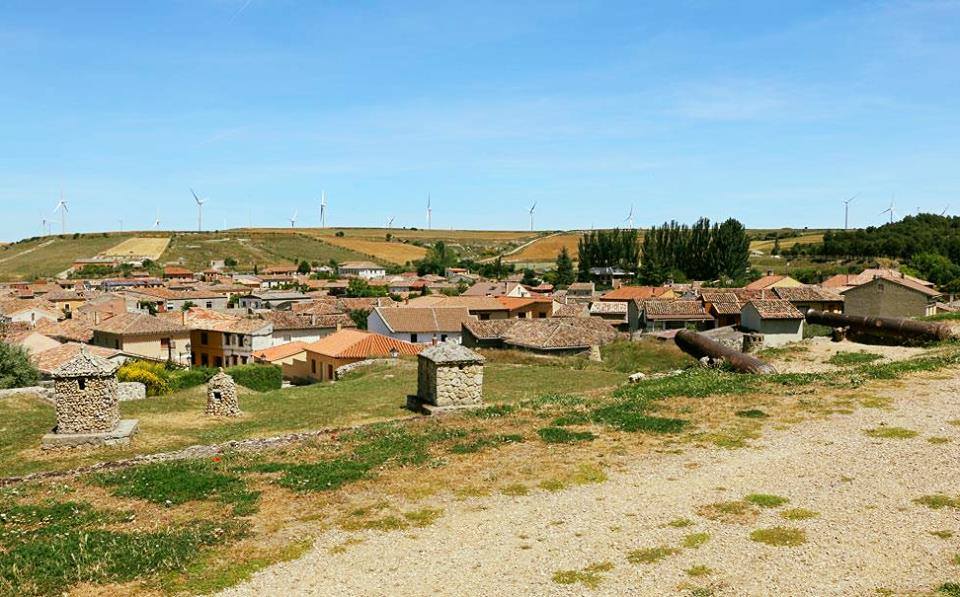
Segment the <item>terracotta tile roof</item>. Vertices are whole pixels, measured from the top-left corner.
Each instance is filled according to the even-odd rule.
[[[742,304],[739,302],[711,302],[709,310],[718,315],[740,315],[742,308]]]
[[[552,304],[553,299],[548,297],[520,297],[498,296],[494,299],[505,307],[512,311],[523,309],[538,304]]]
[[[580,317],[574,318],[524,319],[475,321],[465,323],[464,328],[477,338],[487,340],[502,339],[505,344],[515,346],[540,350],[570,350],[585,349],[595,345],[602,345],[613,341],[618,335],[616,330],[607,322],[597,318]]]
[[[104,359],[109,359],[120,354],[117,350],[95,346],[90,346],[71,342],[59,346],[30,356],[32,361],[39,371],[48,375],[76,357],[82,348],[91,354]]]
[[[299,314],[310,315],[328,315],[341,314],[344,312],[335,303],[325,302],[315,300],[307,303],[299,303],[291,305],[291,312]]]
[[[717,293],[729,293],[734,295],[738,302],[744,303],[755,298],[762,298],[763,295],[768,294],[768,291],[758,289],[736,288],[704,288],[700,290],[701,294],[708,293],[714,294]]]
[[[343,298],[335,299],[339,308],[345,312],[356,310],[371,310],[377,307],[393,307],[399,303],[388,297],[376,297],[374,298]]]
[[[263,319],[272,323],[274,330],[299,330],[336,328],[338,325],[342,327],[357,327],[349,315],[342,313],[323,315],[315,315],[311,313],[298,313],[287,311],[272,311],[261,315]]]
[[[461,296],[504,296],[509,294],[515,290],[517,286],[520,286],[518,282],[477,282],[465,291]]]
[[[11,299],[7,300],[0,300],[0,315],[12,316],[23,311],[33,309],[41,310],[57,316],[61,315],[60,309],[55,305],[43,299]]]
[[[795,282],[790,276],[782,275],[766,275],[746,285],[746,288],[752,290],[769,289],[781,281],[788,280]]]
[[[253,358],[260,361],[271,362],[284,359],[305,351],[308,343],[296,341],[279,345],[252,353]]]
[[[642,286],[625,286],[608,292],[599,297],[601,301],[627,301],[639,299],[642,300],[654,298],[661,296],[671,291],[671,289],[664,287]]]
[[[586,304],[570,303],[568,304],[562,304],[555,308],[552,314],[552,317],[586,317],[590,315]]]
[[[84,343],[89,343],[93,337],[93,326],[92,321],[76,319],[67,319],[61,321],[55,322],[44,320],[37,323],[35,330],[38,332],[53,338]]]
[[[774,294],[780,299],[795,302],[843,302],[845,297],[831,290],[813,286],[802,286],[800,287],[780,287],[772,289]]]
[[[441,308],[396,307],[392,308],[376,308],[375,311],[391,331],[403,333],[459,333],[463,322],[475,319],[466,308]]]
[[[596,301],[591,304],[589,310],[590,314],[617,314],[626,315],[628,310],[626,302],[606,302]]]
[[[457,296],[435,295],[428,295],[409,299],[407,304],[411,307],[459,307],[466,308],[471,311],[491,311],[504,312],[510,309],[495,297],[483,296]]]
[[[369,261],[352,261],[341,263],[338,267],[339,271],[346,269],[351,270],[382,270],[384,267]]]
[[[741,301],[735,292],[725,292],[703,291],[699,294],[704,303],[737,303]]]
[[[164,276],[192,276],[193,272],[190,270],[182,267],[176,266],[165,266],[163,270]]]
[[[824,280],[820,285],[825,288],[835,288],[861,285],[868,282],[877,277],[906,279],[920,285],[932,287],[932,283],[925,280],[904,274],[895,269],[887,268],[868,268],[857,274],[838,274]]]
[[[896,284],[905,287],[923,294],[929,297],[934,297],[941,296],[942,293],[931,288],[915,282],[909,279],[898,277],[891,277],[879,276],[870,281],[882,280]],[[860,287],[858,286],[854,286],[841,291],[845,294]],[[864,284],[859,285],[863,286]]]
[[[414,355],[420,353],[424,346],[394,339],[383,335],[356,330],[340,330],[306,346],[307,351],[329,357],[342,359],[349,358],[362,359],[389,356],[392,348],[402,355]]]
[[[235,316],[197,307],[192,307],[186,311],[180,312],[170,312],[157,314],[159,318],[183,325],[192,330],[199,330],[241,334],[270,333],[273,325],[268,321],[257,318],[248,318]]]
[[[132,313],[128,312],[116,315],[105,320],[94,326],[94,330],[123,336],[142,335],[153,335],[185,332],[190,329],[171,319],[165,319],[141,313]]]
[[[705,310],[703,303],[695,300],[660,300],[655,299],[643,301],[644,318],[651,320],[669,320],[702,321],[713,319]]]
[[[762,319],[784,319],[788,320],[803,319],[804,316],[793,304],[786,300],[773,299],[775,300],[754,300],[747,303],[754,307]]]
[[[579,291],[594,291],[595,287],[594,283],[590,282],[578,282],[569,285],[568,290]]]

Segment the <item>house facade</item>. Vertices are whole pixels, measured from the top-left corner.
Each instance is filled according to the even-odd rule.
[[[176,322],[141,313],[124,313],[102,321],[94,326],[92,344],[120,351],[131,356],[158,361],[170,361],[182,364],[189,364],[190,356],[187,347],[191,339],[190,329]]]
[[[348,277],[356,277],[366,279],[382,278],[386,275],[386,271],[384,267],[368,261],[363,261],[359,262],[344,262],[338,266],[338,275]]]
[[[930,287],[915,283],[904,278],[877,277],[866,283],[846,289],[842,294],[845,300],[844,309],[845,314],[857,316],[892,317],[921,317],[934,314],[936,310],[936,299],[942,294]]]
[[[461,343],[462,323],[475,319],[466,308],[400,307],[377,307],[368,316],[367,329],[372,332],[415,344],[430,344],[440,342],[448,342]]]
[[[794,342],[800,342],[803,338],[804,315],[788,301],[780,299],[761,300],[751,300],[743,306],[741,313],[741,327],[745,330],[763,334],[763,347],[775,347]]]

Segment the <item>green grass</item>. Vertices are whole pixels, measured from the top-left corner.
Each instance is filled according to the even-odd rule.
[[[914,503],[925,506],[931,509],[938,510],[947,507],[955,509],[960,509],[960,497],[953,497],[943,494],[937,494],[922,496],[913,500]]]
[[[880,427],[878,428],[868,429],[864,431],[870,437],[886,439],[909,439],[917,436],[919,432],[899,427]]]
[[[815,511],[803,508],[793,508],[785,510],[780,513],[781,517],[787,520],[804,520],[819,517],[819,513]]]
[[[597,436],[589,431],[582,432],[570,431],[560,427],[546,427],[538,430],[538,434],[544,443],[574,443],[594,440]]]
[[[69,268],[76,259],[92,257],[104,250],[108,249],[135,235],[128,233],[109,233],[107,234],[82,234],[75,238],[73,234],[49,236],[4,246],[0,246],[0,280],[28,280],[53,277]]]
[[[608,368],[622,373],[629,374],[640,372],[648,373],[668,371],[688,367],[694,363],[693,359],[680,350],[673,342],[663,342],[652,339],[643,339],[639,341],[619,340],[602,347],[601,352],[604,364]]]
[[[944,540],[952,538],[954,536],[954,532],[949,530],[938,530],[934,531],[929,531],[929,534]]]
[[[950,582],[942,584],[937,590],[938,595],[945,595],[948,597],[960,597],[960,583]]]
[[[248,580],[257,572],[277,563],[295,560],[305,554],[313,545],[313,540],[307,539],[276,548],[263,550],[238,560],[221,558],[215,554],[205,553],[191,562],[186,568],[161,575],[159,583],[167,594],[187,594],[208,595],[237,585]]]
[[[154,532],[121,531],[109,529],[110,524],[131,518],[128,514],[95,510],[87,504],[71,502],[49,503],[29,506],[17,505],[0,507],[0,595],[48,595],[61,593],[80,581],[101,584],[111,582],[121,583],[167,571],[181,570],[198,557],[204,547],[226,542],[243,534],[243,527],[231,522],[206,521],[182,524]]]
[[[685,570],[686,574],[691,577],[701,577],[711,575],[714,571],[706,565],[695,565]]]
[[[692,520],[685,518],[680,518],[670,521],[667,526],[675,528],[683,528],[691,526],[695,524]]]
[[[859,365],[873,362],[883,358],[883,355],[861,351],[857,352],[839,351],[830,357],[826,362],[838,366],[844,366]]]
[[[768,416],[764,411],[757,409],[749,409],[735,412],[736,416],[743,418],[758,419],[767,418]]]
[[[115,495],[142,499],[154,503],[167,506],[176,506],[190,501],[215,499],[223,503],[232,505],[236,515],[243,516],[257,512],[260,492],[246,490],[246,485],[240,477],[226,472],[210,460],[185,460],[142,465],[118,472],[97,474],[92,478],[99,484],[109,488]]]
[[[486,436],[482,436],[468,439],[468,440],[454,444],[449,448],[450,452],[456,454],[467,454],[480,452],[486,449],[500,446],[504,444],[519,443],[524,440],[523,436],[518,434],[502,434],[504,435]]]
[[[771,494],[752,494],[745,496],[744,500],[749,503],[753,504],[762,508],[776,508],[789,502],[789,499]]]
[[[696,549],[705,544],[710,539],[710,535],[707,533],[692,533],[683,537],[681,544],[684,548]]]
[[[627,561],[633,564],[651,564],[656,563],[666,558],[680,553],[679,549],[667,546],[656,546],[658,547],[639,549],[631,551],[627,554]]]
[[[804,530],[785,527],[771,527],[773,528],[759,529],[750,533],[750,538],[752,541],[778,547],[793,547],[801,545],[806,542],[806,536]]]
[[[603,562],[590,565],[581,570],[561,570],[554,573],[552,579],[554,583],[565,585],[581,584],[588,588],[593,589],[597,588],[601,583],[603,579],[602,573],[611,571],[614,567],[612,563],[608,562]]]

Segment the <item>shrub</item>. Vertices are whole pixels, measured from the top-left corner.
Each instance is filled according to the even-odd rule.
[[[282,370],[279,366],[271,365],[241,365],[229,368],[228,372],[234,379],[239,384],[250,389],[261,392],[280,389],[282,386]]]
[[[171,373],[169,383],[171,391],[183,390],[205,384],[216,374],[217,369],[208,367],[199,367],[177,370]]]
[[[126,362],[117,372],[117,377],[120,382],[138,382],[144,385],[148,396],[155,396],[165,394],[170,391],[170,372],[162,364],[139,360]]]
[[[39,379],[39,373],[30,360],[27,351],[22,347],[0,342],[0,389],[26,387],[36,385]]]

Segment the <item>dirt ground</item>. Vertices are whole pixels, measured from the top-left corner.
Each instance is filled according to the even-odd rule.
[[[834,371],[841,368],[828,362],[831,357],[840,352],[862,352],[882,355],[883,359],[876,361],[877,363],[904,360],[924,352],[924,348],[899,346],[870,345],[847,341],[835,342],[825,337],[815,337],[796,344],[787,345],[779,355],[766,359],[777,367],[778,372],[785,373],[801,373]]]
[[[607,481],[553,492],[538,490],[522,496],[497,495],[445,502],[442,516],[430,526],[412,531],[326,531],[303,558],[268,568],[224,595],[296,594],[301,595],[825,595],[930,594],[937,586],[960,578],[960,500],[935,509],[914,500],[940,494],[956,499],[960,482],[960,371],[955,370],[890,384],[866,407],[782,427],[769,424],[748,449],[690,448],[645,456],[608,474]],[[784,504],[749,505],[734,515],[715,519],[707,505],[740,501],[749,494],[768,494],[790,500]],[[794,539],[795,546],[777,546],[758,542],[752,532],[784,527],[774,538]],[[856,349],[813,341],[809,349],[821,360],[828,351]],[[868,350],[894,359],[904,350],[870,346]]]

